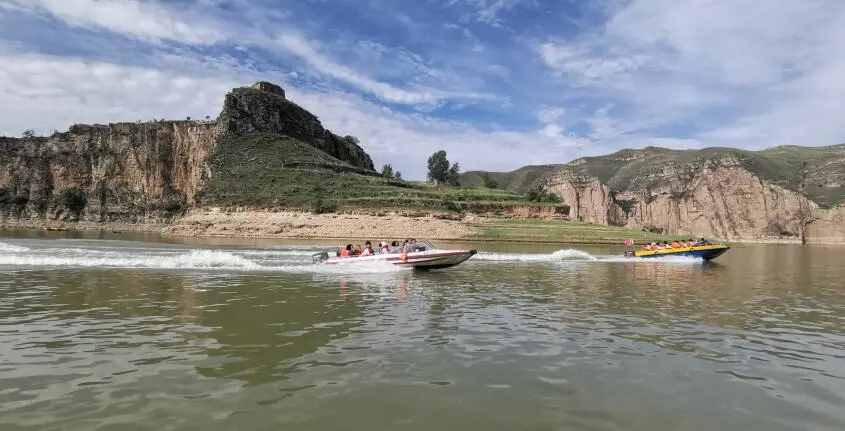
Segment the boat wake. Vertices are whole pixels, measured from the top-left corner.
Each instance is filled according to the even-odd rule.
[[[0,242],[0,267],[29,268],[50,268],[67,267],[90,268],[126,268],[172,270],[308,273],[343,274],[386,273],[405,271],[410,269],[382,261],[356,261],[352,264],[322,265],[312,263],[311,256],[317,249],[310,247],[280,247],[265,249],[196,249],[149,243],[132,244],[122,247],[105,242],[99,243],[90,240],[73,242],[67,241],[24,240],[17,243]],[[663,257],[659,259],[628,258],[616,255],[594,255],[578,249],[563,249],[550,253],[505,253],[481,252],[474,256],[470,261],[493,262],[559,263],[572,262],[605,262],[698,263],[701,259],[686,257]]]
[[[31,248],[0,242],[0,266],[29,267],[127,268],[170,270],[218,270],[248,272],[327,273],[341,274],[352,273],[382,273],[403,271],[407,269],[384,262],[364,262],[354,265],[338,265],[330,266],[313,264],[310,257],[314,250],[273,249],[263,250],[218,250],[202,249],[142,248],[122,249],[118,247],[99,248],[65,248],[47,247]]]
[[[674,263],[687,264],[703,262],[700,258],[681,256],[667,256],[656,259],[634,258],[617,255],[594,255],[584,251],[575,249],[562,249],[551,253],[503,253],[481,252],[473,258],[473,260],[506,262],[603,262],[612,263],[617,262]]]
[[[550,253],[503,253],[479,252],[474,258],[475,260],[494,261],[540,262],[553,262],[571,260],[594,261],[599,260],[599,258],[581,250],[571,249],[563,249]]]

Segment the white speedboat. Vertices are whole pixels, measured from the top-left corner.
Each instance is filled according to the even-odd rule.
[[[352,265],[370,262],[385,262],[395,265],[420,269],[432,269],[445,268],[457,265],[465,261],[477,253],[477,250],[443,250],[437,249],[427,242],[417,242],[417,251],[405,253],[401,252],[379,253],[369,256],[361,256],[345,257],[337,256],[336,253],[322,252],[313,255],[314,262],[330,265]]]

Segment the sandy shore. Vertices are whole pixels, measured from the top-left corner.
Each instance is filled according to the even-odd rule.
[[[227,211],[212,209],[193,211],[174,224],[162,229],[163,234],[177,236],[229,236],[275,238],[343,238],[392,239],[409,237],[445,240],[465,238],[474,235],[474,230],[462,221],[440,219],[433,217],[409,217],[396,214],[380,216],[360,214],[314,214],[297,212]]]
[[[208,208],[192,210],[183,217],[169,222],[127,223],[68,222],[40,220],[0,220],[0,228],[6,229],[132,232],[144,232],[176,237],[215,237],[285,239],[368,239],[372,240],[414,238],[437,240],[449,240],[542,243],[600,244],[617,244],[628,238],[636,238],[640,232],[598,225],[572,224],[564,226],[559,222],[549,221],[547,226],[531,222],[511,224],[498,218],[488,218],[469,215],[459,218],[389,213],[381,215],[346,213],[342,214],[315,214],[291,211],[240,210]],[[774,238],[752,239],[730,239],[734,243],[797,244],[799,240]],[[828,242],[818,237],[812,244],[844,245],[836,240]],[[607,232],[595,235],[595,230]]]
[[[435,240],[455,240],[468,238],[476,234],[476,230],[465,221],[443,219],[430,216],[416,217],[394,214],[380,216],[361,214],[314,214],[299,212],[275,212],[250,210],[234,211],[211,208],[191,211],[183,217],[168,223],[120,223],[70,222],[35,220],[6,220],[0,223],[0,227],[10,229],[32,229],[52,231],[73,230],[87,230],[125,232],[147,232],[176,237],[233,237],[258,238],[363,239],[380,239],[423,238]]]

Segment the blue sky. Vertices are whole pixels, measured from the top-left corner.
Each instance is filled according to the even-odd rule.
[[[815,0],[764,2],[744,0],[616,0],[582,1],[499,0],[338,1],[202,0],[142,1],[120,0],[0,0],[0,135],[17,135],[31,127],[44,134],[78,123],[217,116],[227,89],[261,80],[275,81],[287,89],[288,97],[317,115],[335,133],[357,135],[377,164],[390,163],[411,178],[424,178],[426,156],[441,148],[466,169],[511,170],[527,164],[562,163],[578,157],[652,145],[679,148],[730,146],[754,149],[786,144],[827,145],[845,142],[845,2]]]

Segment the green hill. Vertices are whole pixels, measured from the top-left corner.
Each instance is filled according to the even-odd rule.
[[[738,160],[747,169],[764,180],[794,191],[802,191],[811,199],[823,207],[830,207],[845,201],[845,144],[824,147],[781,146],[759,151],[715,147],[696,150],[675,150],[653,147],[637,150],[626,149],[609,155],[580,158],[564,165],[527,166],[511,172],[492,172],[474,171],[465,173],[461,178],[462,184],[473,185],[482,184],[486,175],[496,181],[503,189],[524,192],[536,186],[538,180],[564,170],[574,174],[597,178],[615,191],[622,191],[648,187],[664,178],[665,172],[674,170],[676,175],[686,175],[691,170],[698,169],[705,161],[732,158]]]
[[[257,134],[246,137],[232,136],[225,137],[211,163],[215,172],[202,194],[202,204],[227,206],[280,207],[311,209],[323,211],[339,208],[357,208],[381,211],[388,209],[491,210],[526,201],[524,195],[503,190],[472,188],[437,187],[427,184],[386,179],[367,169],[358,167],[329,155],[318,149],[291,137],[268,134]]]

